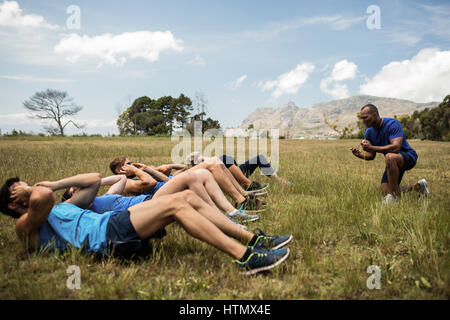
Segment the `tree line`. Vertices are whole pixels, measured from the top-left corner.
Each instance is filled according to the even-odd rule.
[[[170,96],[166,96],[154,99],[145,96],[137,98],[126,110],[119,115],[117,122],[117,126],[121,135],[169,135],[175,130],[181,128],[186,128],[192,135],[194,132],[194,121],[202,121],[202,133],[211,128],[220,129],[220,125],[218,121],[206,116],[205,108],[207,103],[202,94],[197,93],[197,113],[193,112],[194,110],[191,99],[183,94],[176,98]],[[57,135],[64,136],[67,125],[71,124],[80,129],[84,127],[84,124],[77,123],[67,118],[76,115],[81,111],[83,107],[75,104],[67,92],[49,89],[43,91],[37,92],[27,100],[23,102],[23,107],[27,109],[30,113],[31,117],[43,120],[49,120],[52,122],[43,126],[44,130],[50,135]]]

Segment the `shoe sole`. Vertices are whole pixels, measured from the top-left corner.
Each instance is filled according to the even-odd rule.
[[[254,217],[256,218],[235,218],[238,222],[242,223],[253,222],[259,220],[259,217]]]
[[[284,246],[290,242],[293,238],[293,237],[291,234],[290,237],[285,241],[272,248],[272,250],[275,250],[280,248]]]
[[[269,185],[268,183],[265,187],[260,189],[247,191],[246,189],[247,194],[251,194],[260,192],[266,190],[269,186]]]
[[[247,272],[241,272],[241,274],[246,275],[251,275],[260,272],[264,271],[269,270],[277,266],[287,259],[288,255],[289,257],[290,252],[289,248],[287,248],[287,252],[285,256],[284,256],[279,260],[274,263],[274,264],[258,268],[246,271]]]

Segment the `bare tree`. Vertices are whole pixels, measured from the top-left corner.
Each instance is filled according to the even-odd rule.
[[[79,106],[73,103],[73,99],[68,96],[67,92],[63,91],[59,91],[51,89],[44,90],[46,91],[37,92],[28,100],[23,103],[23,106],[27,109],[31,111],[31,117],[46,120],[48,119],[56,121],[57,127],[50,125],[44,126],[44,128],[50,135],[59,135],[64,136],[64,128],[71,122],[76,128],[80,129],[84,127],[84,124],[76,124],[73,120],[69,120],[64,123],[63,118],[77,114],[78,112],[82,110],[82,106]]]

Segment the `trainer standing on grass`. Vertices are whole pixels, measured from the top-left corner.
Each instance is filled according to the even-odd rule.
[[[415,184],[400,188],[399,186],[405,171],[411,170],[416,164],[418,156],[414,149],[411,148],[404,135],[402,125],[396,119],[390,118],[381,118],[377,108],[372,104],[367,104],[361,108],[360,114],[360,118],[366,127],[365,138],[361,143],[363,152],[355,148],[349,148],[356,157],[367,160],[374,160],[377,152],[385,155],[386,168],[382,177],[381,184],[381,189],[385,196],[383,203],[387,204],[395,202],[397,195],[402,191],[409,191],[414,190],[422,192],[424,194],[429,194],[427,183],[425,179],[420,180]]]

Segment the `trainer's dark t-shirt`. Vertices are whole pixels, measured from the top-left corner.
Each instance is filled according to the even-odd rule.
[[[416,162],[418,157],[418,156],[414,149],[411,148],[404,135],[402,126],[400,122],[395,119],[391,118],[384,118],[381,128],[377,130],[372,127],[366,129],[365,134],[366,139],[374,146],[382,146],[389,145],[391,140],[398,137],[402,137],[403,138],[400,151],[404,152],[411,156]]]

